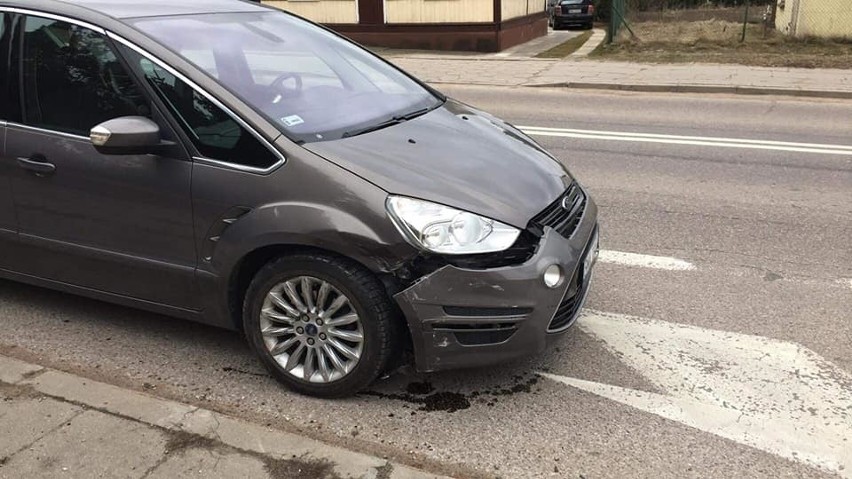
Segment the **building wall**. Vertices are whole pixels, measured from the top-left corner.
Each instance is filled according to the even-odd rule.
[[[547,34],[547,20],[544,7],[546,0],[481,0],[262,0],[265,4],[295,13],[316,22],[325,24],[337,32],[365,45],[394,48],[465,51],[496,52]],[[501,16],[498,22],[495,16]]]
[[[426,23],[482,23],[493,22],[494,5],[493,0],[385,0],[384,7],[386,22],[391,23],[415,24]]]
[[[545,11],[545,0],[502,0],[502,20],[505,21],[515,18],[524,17],[533,14]]]
[[[776,30],[787,35],[792,35],[794,31],[794,27],[792,23],[793,12],[797,5],[793,5],[799,1],[797,0],[783,0],[783,4],[780,0],[776,9],[775,24]]]
[[[358,5],[356,0],[263,0],[264,4],[294,13],[319,23],[338,24],[358,24]]]
[[[807,36],[814,36],[831,38],[836,37],[852,38],[852,9],[849,4],[849,0],[785,0],[782,9],[780,3],[776,15],[776,27],[780,32],[798,37]]]

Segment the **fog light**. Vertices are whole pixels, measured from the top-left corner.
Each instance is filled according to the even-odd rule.
[[[556,288],[562,283],[563,277],[562,269],[557,265],[554,264],[548,267],[545,271],[543,278],[545,285],[550,288]]]

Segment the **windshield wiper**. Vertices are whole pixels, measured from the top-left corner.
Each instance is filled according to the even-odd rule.
[[[345,132],[342,136],[344,138],[352,137],[382,129],[410,120],[427,113],[432,110],[429,108],[425,108],[403,115],[395,115],[390,119],[374,125],[355,130]]]

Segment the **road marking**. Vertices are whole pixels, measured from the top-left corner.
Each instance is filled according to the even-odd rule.
[[[833,144],[802,143],[764,140],[732,138],[689,136],[592,130],[522,126],[521,130],[530,135],[602,140],[686,145],[754,149],[852,156],[852,146]]]
[[[840,279],[836,281],[838,282],[837,283],[841,285],[849,288],[852,289],[852,279]]]
[[[746,335],[623,315],[586,311],[577,323],[583,330],[601,339],[612,352],[666,393],[657,394],[551,374],[541,373],[544,377],[683,424],[789,459],[801,462],[852,479],[852,375],[801,345],[757,336]]]
[[[604,250],[601,249],[598,260],[605,263],[642,267],[674,271],[694,270],[696,265],[680,259],[667,257],[655,256],[624,252]]]

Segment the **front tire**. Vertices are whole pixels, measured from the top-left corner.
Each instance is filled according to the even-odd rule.
[[[259,271],[249,287],[244,303],[243,320],[245,333],[251,346],[273,377],[294,391],[308,395],[328,398],[350,396],[372,383],[386,368],[392,355],[392,328],[396,320],[395,311],[380,281],[362,266],[347,259],[319,254],[296,254],[275,259]]]

